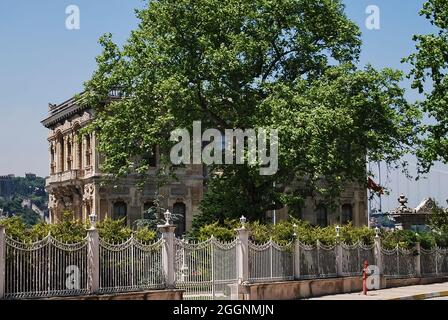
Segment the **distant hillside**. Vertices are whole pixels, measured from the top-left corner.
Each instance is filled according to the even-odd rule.
[[[7,216],[21,216],[27,224],[32,225],[38,222],[38,221],[46,218],[48,211],[47,195],[45,191],[45,179],[28,173],[25,177],[4,176],[0,177],[1,181],[0,196],[0,215]]]

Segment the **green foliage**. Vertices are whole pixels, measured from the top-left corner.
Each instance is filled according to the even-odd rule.
[[[429,224],[430,228],[437,232],[447,233],[448,235],[448,210],[440,207],[437,205],[432,208],[432,213],[430,216],[430,220]]]
[[[226,220],[223,225],[219,225],[219,222],[217,222],[203,226],[197,233],[189,233],[189,237],[195,238],[200,241],[204,241],[208,239],[212,236],[216,238],[221,241],[231,241],[235,239],[236,234],[235,230],[238,225],[237,221]]]
[[[18,216],[14,216],[14,217],[0,219],[0,225],[4,226],[6,230],[7,233],[12,237],[16,239],[20,239],[20,240],[24,239],[26,233],[27,227],[23,220]]]
[[[418,238],[417,233],[409,230],[395,230],[397,231],[385,232],[381,234],[382,238],[382,246],[387,249],[392,249],[397,246],[408,249],[411,249],[413,245],[417,242]]]
[[[132,231],[129,227],[126,227],[124,222],[125,218],[117,220],[111,219],[107,217],[102,221],[98,222],[97,225],[98,232],[100,237],[106,241],[112,243],[120,243],[130,238]]]
[[[337,241],[335,226],[330,226],[323,228],[313,226],[307,222],[291,218],[287,221],[281,221],[275,225],[256,222],[247,223],[246,227],[250,230],[251,240],[259,244],[265,243],[271,239],[275,242],[282,245],[287,244],[297,239],[301,242],[307,244],[316,244],[317,241],[325,245],[334,245]],[[397,246],[409,249],[413,248],[416,242],[420,242],[422,248],[429,249],[437,245],[440,247],[448,247],[448,234],[444,233],[424,232],[416,233],[409,230],[401,230],[397,231],[381,231],[382,246],[388,249],[392,249]],[[230,241],[234,239],[235,235],[234,230],[240,226],[238,220],[229,220],[224,223],[215,222],[200,228],[198,234],[189,234],[193,238],[200,241],[208,239],[212,235],[223,241]],[[340,234],[339,241],[348,244],[353,244],[360,242],[366,245],[370,245],[374,243],[375,231],[367,227],[355,227],[351,224],[340,226]]]
[[[359,28],[346,17],[342,0],[263,0],[251,1],[229,0],[161,0],[151,2],[136,14],[141,23],[121,49],[108,34],[99,39],[104,51],[97,57],[97,69],[86,85],[86,89],[79,102],[95,107],[96,117],[88,131],[96,131],[100,152],[106,157],[101,169],[117,177],[135,172],[145,176],[149,163],[144,155],[155,145],[159,146],[164,160],[174,143],[169,139],[171,131],[180,128],[191,129],[193,121],[202,121],[202,129],[215,128],[222,130],[229,128],[273,128],[279,130],[279,170],[275,176],[261,176],[257,166],[241,165],[216,165],[210,170],[221,174],[212,176],[201,207],[200,223],[194,223],[195,233],[204,224],[238,218],[235,213],[260,220],[264,211],[290,204],[300,205],[300,201],[308,196],[319,194],[334,200],[349,180],[365,183],[365,154],[373,161],[384,160],[390,163],[400,158],[414,141],[414,128],[420,116],[418,109],[407,104],[400,86],[402,73],[388,69],[378,71],[369,66],[358,71],[356,66],[361,45]],[[106,104],[109,92],[118,87],[123,98]],[[159,174],[168,172],[162,167]]]
[[[253,241],[261,244],[266,242],[270,240],[272,234],[270,233],[271,229],[269,225],[262,224],[257,221],[256,222],[250,223],[248,224],[248,228],[251,232],[251,237]]]
[[[353,244],[359,241],[364,244],[369,245],[373,243],[375,235],[375,230],[371,229],[366,226],[362,227],[354,227],[350,222],[350,224],[342,226],[340,230],[340,237],[342,242],[349,244]]]
[[[163,195],[157,195],[153,201],[153,206],[147,209],[144,213],[144,218],[134,221],[134,227],[138,229],[153,229],[153,230],[157,229],[157,226],[165,224],[165,219],[164,214],[167,209],[162,207],[162,203]],[[176,224],[180,222],[184,219],[183,215],[172,212],[170,222]]]
[[[438,246],[444,248],[448,248],[448,234],[447,232],[441,233],[443,232],[439,232],[437,233],[433,233],[432,236],[433,236],[435,241]]]
[[[417,153],[421,167],[420,170],[424,172],[428,172],[435,161],[439,161],[448,162],[448,114],[447,110],[448,92],[448,4],[446,0],[429,0],[424,3],[420,15],[426,18],[435,30],[431,33],[414,36],[416,51],[403,61],[410,63],[412,68],[409,77],[413,80],[412,87],[425,94],[425,99],[417,104],[419,107],[430,116],[431,122],[421,127],[423,141]]]
[[[28,207],[22,207],[22,200],[29,200],[41,210],[46,210],[47,196],[45,190],[45,179],[40,177],[32,178],[20,177],[16,177],[12,179],[12,197],[7,199],[0,197],[0,208],[3,209],[3,214],[6,216],[20,216],[26,225],[31,226],[41,222],[41,216]]]
[[[61,242],[74,243],[82,241],[86,236],[86,230],[90,225],[74,219],[72,213],[67,211],[62,214],[61,220],[53,224],[48,224],[44,222],[40,222],[32,227],[27,226],[21,217],[17,216],[0,219],[0,225],[5,226],[7,234],[15,239],[28,243],[43,239],[50,234]],[[125,226],[124,219],[118,220],[114,220],[107,218],[105,220],[97,223],[98,233],[103,240],[110,243],[122,243],[130,238],[133,232],[130,228]],[[146,227],[140,227],[134,233],[134,235],[138,241],[145,243],[153,242],[157,236],[156,232]]]
[[[417,239],[420,243],[421,247],[428,250],[436,246],[437,245],[441,245],[441,247],[448,247],[448,243],[442,243],[441,241],[437,241],[437,239],[438,235],[431,233],[419,233],[417,236],[416,241]]]
[[[157,234],[157,232],[148,228],[149,227],[140,227],[142,228],[138,228],[135,232],[135,237],[139,242],[144,243],[150,243],[156,240]]]

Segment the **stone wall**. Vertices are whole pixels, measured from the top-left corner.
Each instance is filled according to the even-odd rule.
[[[44,300],[183,300],[183,290],[171,289],[173,290],[157,290],[136,292],[118,293],[113,294],[95,295],[91,295],[71,297],[58,297],[43,299]]]
[[[362,278],[360,277],[351,277],[305,280],[250,284],[243,287],[243,294],[239,297],[245,300],[287,300],[304,299],[321,296],[357,292],[362,292]],[[448,277],[415,278],[397,279],[386,279],[382,276],[381,283],[381,288],[388,288],[414,285],[446,282]]]

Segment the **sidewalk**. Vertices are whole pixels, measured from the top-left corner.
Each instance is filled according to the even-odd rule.
[[[423,300],[436,297],[448,296],[448,282],[443,283],[409,286],[385,289],[369,291],[367,296],[365,296],[360,292],[353,293],[332,295],[308,299],[311,300]]]

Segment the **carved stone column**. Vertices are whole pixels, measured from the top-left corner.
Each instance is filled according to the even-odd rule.
[[[90,208],[91,213],[95,208],[93,206],[94,197],[95,193],[95,187],[93,183],[89,183],[84,186],[83,198],[82,198],[84,205],[83,216],[83,220],[88,220],[88,216],[89,214],[88,209]]]
[[[68,149],[69,142],[69,138],[66,134],[63,138],[64,142],[64,160],[63,158],[64,164],[64,170],[62,171],[68,171],[69,165],[68,167],[69,151],[69,147]]]
[[[55,172],[57,173],[61,172],[61,158],[60,160],[61,154],[61,144],[59,138],[56,142],[55,147]]]
[[[48,208],[49,210],[50,223],[54,223],[55,222],[55,218],[57,207],[57,203],[55,195],[54,195],[50,193],[49,196]]]

